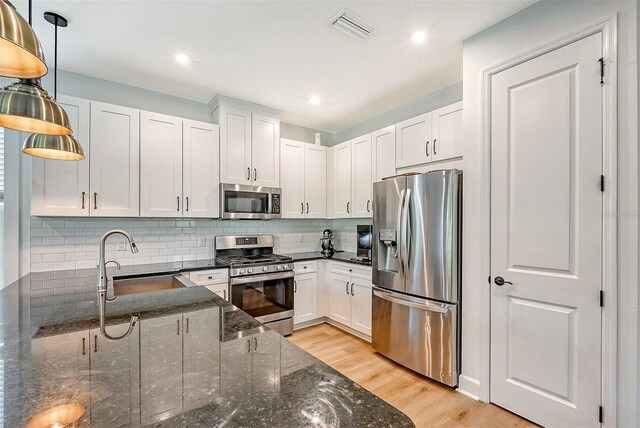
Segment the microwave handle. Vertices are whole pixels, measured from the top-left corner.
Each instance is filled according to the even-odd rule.
[[[268,201],[267,214],[272,214],[273,208],[273,203],[272,201],[273,195],[274,194],[270,193],[268,195]]]

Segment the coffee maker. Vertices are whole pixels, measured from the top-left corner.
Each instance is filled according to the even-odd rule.
[[[333,233],[331,229],[325,229],[323,232],[323,236],[320,241],[322,250],[321,252],[323,256],[327,257],[331,257],[335,251],[333,240]]]

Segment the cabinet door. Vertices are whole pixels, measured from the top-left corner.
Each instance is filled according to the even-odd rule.
[[[318,318],[317,313],[317,273],[295,275],[294,300],[294,323],[300,323]]]
[[[350,277],[333,273],[331,281],[330,318],[345,325],[350,325],[350,320],[351,316],[350,311],[351,310],[350,305]]]
[[[432,112],[433,160],[443,160],[462,156],[462,134],[463,130],[462,105],[462,101],[439,109]]]
[[[220,381],[220,388],[222,397],[233,397],[238,402],[251,399],[252,394],[251,383],[251,369],[252,365],[251,352],[253,348],[253,336],[249,336],[223,342],[220,344],[221,349],[220,356],[221,360]]]
[[[90,215],[106,217],[139,217],[139,150],[140,135],[139,131],[140,111],[135,109],[95,102],[91,102],[90,159]]]
[[[365,280],[352,277],[350,286],[351,298],[351,320],[350,327],[369,336],[371,335],[371,328],[372,286],[370,281]]]
[[[304,209],[306,218],[327,218],[327,190],[326,174],[327,152],[326,147],[317,145],[305,144],[304,167],[304,188],[305,204]]]
[[[206,288],[218,295],[220,297],[228,301],[229,301],[228,290],[228,284],[224,283],[220,283],[222,284],[206,285]]]
[[[351,196],[352,206],[350,207],[351,213],[351,217],[372,217],[372,211],[371,207],[372,197],[372,157],[371,134],[366,135],[352,140],[352,148],[351,181],[352,187]]]
[[[281,144],[281,181],[282,193],[281,210],[283,218],[304,218],[305,184],[305,149],[306,143],[286,139],[282,139]]]
[[[346,218],[351,216],[351,166],[352,161],[351,140],[332,147],[333,153],[333,175],[332,179],[333,197],[333,216],[336,218]]]
[[[247,110],[229,107],[220,107],[219,121],[220,129],[220,180],[222,183],[247,185],[251,183],[251,177],[250,173],[251,165],[251,112]]]
[[[182,217],[183,208],[182,185],[182,119],[175,117],[161,114],[141,111],[140,160],[140,216],[145,217]]]
[[[219,325],[220,315],[219,308],[215,307],[187,313],[183,315],[184,346],[183,351],[183,404],[185,410],[201,407],[216,400],[220,391],[219,385],[220,355],[219,341],[220,335]]]
[[[431,161],[432,142],[431,137],[432,132],[431,125],[431,113],[427,113],[396,124],[396,167],[398,168],[422,164]]]
[[[252,164],[252,185],[257,186],[276,187],[280,187],[280,142],[279,119],[254,113],[253,112],[251,125],[252,145],[252,152],[251,156]]]
[[[219,167],[220,163],[219,126],[212,124],[187,120],[183,120],[183,187],[184,205],[183,216],[191,218],[215,218],[220,216],[219,207],[220,200],[219,193]]]
[[[279,396],[280,382],[280,340],[287,340],[278,334],[272,331],[268,331],[264,333],[255,335],[251,338],[252,348],[251,354],[252,358],[252,374],[251,378],[252,388],[252,397],[255,402],[267,402],[274,399]]]
[[[90,156],[89,131],[90,101],[61,95],[58,99],[59,104],[64,108],[68,115],[76,139],[81,143],[85,156],[84,160],[75,162],[71,161],[46,160],[42,158],[32,157],[31,215],[40,216],[89,216],[89,162]]]
[[[376,131],[371,134],[374,164],[373,173],[373,181],[376,182],[380,181],[384,178],[396,175],[396,144],[395,125],[390,126]]]
[[[79,402],[89,408],[91,403],[90,390],[90,358],[88,330],[83,331],[31,339],[31,365],[29,370],[22,373],[20,377],[25,376],[21,381],[28,381],[32,391],[30,403],[32,414],[36,414],[57,405],[72,402]],[[82,417],[78,424],[80,426],[90,426],[90,415],[88,410]]]
[[[91,418],[97,426],[108,422],[109,426],[120,427],[135,425],[139,422],[140,389],[139,384],[139,329],[137,325],[130,335],[123,339],[115,341],[110,341],[104,338],[98,329],[90,329],[90,349],[89,349],[91,365]],[[127,331],[129,324],[127,323],[107,327],[110,334],[120,335]]]
[[[177,314],[151,319],[140,320],[141,384],[141,415],[142,425],[158,422],[180,412],[182,408],[182,391],[183,387],[182,376],[182,314]]]

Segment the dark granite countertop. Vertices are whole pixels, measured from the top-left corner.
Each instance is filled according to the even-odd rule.
[[[356,260],[356,253],[350,252],[339,252],[335,253],[330,257],[326,257],[320,252],[303,252],[299,253],[291,253],[283,254],[292,257],[294,262],[315,260],[319,260],[324,259],[357,264],[368,266],[371,266],[371,261]]]
[[[98,329],[95,291],[60,293],[49,299],[33,298],[32,286],[38,290],[64,278],[69,284],[90,284],[95,278],[95,270],[31,274],[0,291],[0,357],[3,363],[3,411],[0,417],[4,426],[24,426],[30,419],[55,407],[78,403],[85,409],[76,426],[247,427],[317,427],[409,427],[414,425],[407,416],[208,290],[196,285],[164,291],[121,296],[107,306],[108,330],[112,335],[122,332],[131,313],[141,316],[133,333],[125,339],[111,342],[102,337]],[[160,266],[162,272],[176,272],[214,267],[204,263],[193,267]],[[150,268],[136,267],[134,273],[150,273]]]

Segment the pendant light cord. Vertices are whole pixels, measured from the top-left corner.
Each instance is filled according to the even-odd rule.
[[[29,0],[28,5],[28,11],[29,25],[32,26],[32,0]]]
[[[54,46],[54,99],[58,100],[57,99],[57,65],[58,35],[58,19],[56,16],[54,27],[55,25]]]

